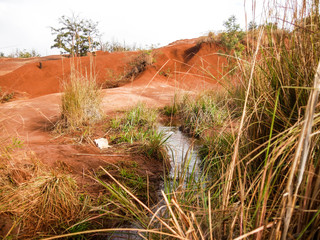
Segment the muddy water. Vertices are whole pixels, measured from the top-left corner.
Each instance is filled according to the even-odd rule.
[[[162,131],[166,133],[166,135],[170,136],[167,141],[167,145],[169,150],[169,156],[171,160],[171,169],[168,177],[174,178],[176,176],[182,176],[187,169],[189,174],[194,170],[197,177],[199,171],[199,167],[198,163],[199,161],[198,150],[197,152],[198,147],[194,140],[193,140],[180,131],[178,127],[174,126],[160,126],[158,131]]]
[[[188,137],[178,129],[180,128],[176,126],[161,126],[157,127],[159,132],[163,132],[169,137],[166,143],[168,150],[169,155],[171,162],[171,167],[170,171],[168,175],[169,176],[168,183],[173,185],[173,179],[178,178],[185,174],[187,175],[185,178],[188,178],[188,176],[193,170],[195,173],[195,177],[196,179],[200,170],[198,163],[199,163],[199,157],[197,153],[197,149],[198,147],[195,143],[195,141]],[[128,239],[133,240],[137,240],[144,239],[136,232],[117,232],[111,235],[109,239],[119,240]],[[160,190],[158,194],[159,202],[155,211],[164,204]],[[122,226],[122,228],[138,228],[140,227],[133,224],[129,224],[125,226]],[[160,188],[160,189],[164,191],[164,182],[162,182]]]

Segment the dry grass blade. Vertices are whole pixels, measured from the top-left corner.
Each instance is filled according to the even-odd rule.
[[[232,240],[239,240],[247,238],[252,235],[260,232],[264,230],[265,229],[269,228],[275,225],[277,223],[275,222],[271,223],[270,223],[265,226],[262,226],[247,233]]]
[[[185,225],[184,229],[188,229],[188,230],[184,232],[187,232],[192,233],[194,235],[194,239],[198,238],[197,237],[195,234],[195,233],[191,219],[185,214],[179,205],[175,198],[173,198],[172,201],[173,205],[175,206],[178,211],[180,215],[181,222]]]
[[[160,235],[164,235],[166,236],[176,238],[174,239],[188,240],[188,239],[176,235],[163,232],[155,230],[138,229],[134,228],[110,228],[108,229],[98,229],[85,231],[74,233],[60,235],[47,238],[43,238],[42,240],[50,240],[64,238],[71,237],[79,235],[89,234],[94,233],[113,232],[123,231],[126,232],[130,232],[130,231],[142,233],[151,233]]]
[[[181,236],[185,237],[184,233],[181,228],[179,223],[178,222],[176,217],[171,207],[167,197],[166,196],[162,190],[161,192],[163,197],[165,201],[167,208],[168,208],[171,215],[173,219],[174,223],[174,224],[180,235],[183,235]]]
[[[299,189],[305,169],[307,158],[309,152],[311,131],[313,124],[314,114],[318,99],[320,88],[320,62],[319,62],[314,81],[314,89],[310,95],[307,107],[305,116],[305,120],[300,136],[298,145],[292,166],[287,186],[287,192],[286,215],[284,221],[284,227],[282,235],[282,240],[287,239],[287,235],[293,211],[296,201]],[[300,161],[300,165],[298,177],[295,187],[293,181],[296,170]]]
[[[210,236],[210,240],[213,240],[213,235],[212,222],[211,203],[211,192],[209,189],[208,194],[208,208],[209,220]]]
[[[224,189],[223,196],[223,205],[225,209],[228,206],[230,190],[231,188],[234,169],[235,168],[238,157],[238,155],[240,139],[244,124],[244,120],[246,116],[246,108],[249,97],[255,66],[255,64],[257,57],[260,45],[261,39],[263,35],[264,30],[262,29],[261,29],[259,34],[259,38],[257,44],[256,50],[253,57],[253,61],[251,69],[250,78],[248,84],[248,88],[245,90],[247,91],[243,110],[239,128],[232,159],[232,161],[227,172],[228,172],[227,178],[226,181],[226,188]]]

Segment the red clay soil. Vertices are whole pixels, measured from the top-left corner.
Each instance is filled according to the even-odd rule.
[[[68,80],[70,73],[70,66],[73,62],[75,66],[90,72],[90,57],[74,58],[76,59],[61,57],[60,58],[50,57],[38,58],[34,58],[28,61],[24,61],[11,59],[0,63],[0,73],[2,72],[7,74],[0,76],[0,86],[1,86],[8,91],[26,92],[30,97],[36,97],[52,93],[56,93],[62,91],[62,83]],[[97,81],[101,83],[105,81],[110,74],[110,69],[116,72],[121,71],[121,68],[125,66],[130,56],[137,54],[136,52],[119,52],[112,54],[98,54],[98,56],[94,57],[93,64]],[[12,68],[15,62],[17,69]],[[7,72],[11,69],[11,72],[7,73]]]
[[[70,59],[60,56],[50,56],[41,58],[34,58],[25,60],[17,59],[0,59],[0,88],[15,92],[25,92],[29,98],[0,104],[0,113],[2,137],[9,140],[15,137],[23,141],[23,148],[16,152],[17,156],[11,164],[15,165],[26,161],[25,151],[32,151],[45,164],[52,167],[58,167],[64,165],[80,176],[85,172],[106,164],[121,160],[129,161],[128,156],[98,156],[101,152],[94,146],[89,144],[85,145],[78,145],[59,140],[48,130],[59,117],[59,107],[61,95],[60,91],[62,82],[66,80],[70,72]],[[102,90],[103,98],[103,109],[108,116],[119,110],[128,108],[142,102],[154,107],[162,107],[170,102],[174,94],[188,91],[193,93],[197,91],[220,88],[215,79],[204,72],[209,71],[215,78],[220,79],[220,73],[225,60],[217,55],[219,47],[208,44],[197,44],[197,40],[185,40],[154,50],[156,62],[150,66],[133,81],[117,88]],[[100,53],[93,57],[94,66],[98,82],[103,83],[111,73],[120,74],[133,56],[139,54],[139,52]],[[159,163],[149,162],[141,158],[139,163],[153,174],[157,174],[159,170]],[[74,60],[84,68],[89,69],[90,63],[89,56]],[[116,150],[116,148],[110,148],[109,154]],[[41,61],[43,68],[38,67]]]

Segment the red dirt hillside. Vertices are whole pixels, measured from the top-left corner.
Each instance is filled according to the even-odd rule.
[[[197,39],[193,40],[181,40],[164,47],[153,50],[155,62],[142,74],[132,84],[138,86],[147,85],[152,78],[155,81],[165,82],[170,85],[186,89],[191,89],[195,90],[194,87],[207,83],[212,85],[213,81],[212,77],[206,80],[205,70],[210,71],[214,76],[219,77],[219,72],[223,62],[225,62],[224,58],[217,55],[218,47],[212,44],[197,44]],[[36,97],[52,93],[56,93],[61,91],[61,83],[67,80],[70,73],[70,62],[73,61],[84,69],[90,70],[90,57],[83,57],[76,59],[72,59],[59,56],[50,56],[46,57],[27,59],[4,59],[0,60],[0,86],[9,91],[25,92],[29,97]],[[93,57],[94,67],[98,83],[104,84],[112,75],[116,76],[122,74],[126,69],[130,67],[130,63],[140,52],[117,52],[113,53],[103,52],[99,52]],[[39,67],[41,61],[42,68]]]
[[[14,59],[10,59],[11,64],[15,63],[20,66],[20,67],[7,74],[0,77],[0,86],[4,87],[12,91],[27,92],[31,97],[35,97],[52,93],[60,92],[61,88],[61,83],[66,80],[70,74],[70,63],[73,61],[81,66],[81,68],[86,69],[89,71],[90,61],[89,57],[85,57],[73,59],[63,57],[53,58],[50,57],[36,58],[31,59],[22,66],[19,60]],[[124,65],[128,62],[129,57],[138,53],[132,52],[118,52],[112,54],[106,53],[100,54],[94,58],[95,63],[94,64],[98,82],[102,82],[106,80],[107,76],[107,70],[112,69],[119,72]],[[0,71],[4,72],[8,66],[0,63]],[[38,67],[41,61],[42,68]]]

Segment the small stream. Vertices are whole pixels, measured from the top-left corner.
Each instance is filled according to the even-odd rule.
[[[179,127],[175,126],[165,126],[161,125],[157,128],[159,132],[164,132],[168,136],[170,136],[167,141],[166,144],[168,148],[169,157],[171,161],[171,167],[170,171],[168,175],[168,183],[172,186],[175,180],[178,179],[183,178],[185,182],[189,174],[194,171],[194,177],[197,178],[200,174],[199,161],[198,150],[197,152],[198,147],[194,140],[179,130]],[[143,239],[137,232],[132,232],[128,233],[122,232],[118,232],[114,234],[111,239],[119,240],[122,239],[138,240]],[[163,198],[159,190],[158,196],[159,200],[158,208],[159,207],[164,204],[161,199]],[[133,228],[138,228],[134,224],[130,224],[122,227]],[[164,180],[160,186],[160,190],[165,191],[165,185]],[[185,164],[188,164],[186,169]],[[186,176],[182,175],[186,174]]]
[[[171,169],[169,175],[170,178],[173,178],[177,176],[181,176],[185,172],[184,168],[185,164],[188,164],[187,169],[190,174],[194,169],[196,177],[198,176],[199,168],[198,161],[199,163],[199,158],[197,148],[198,150],[198,146],[195,141],[188,137],[183,132],[179,130],[179,127],[175,126],[159,126],[159,130],[164,132],[171,137],[166,141],[169,151],[169,155],[171,162]]]

